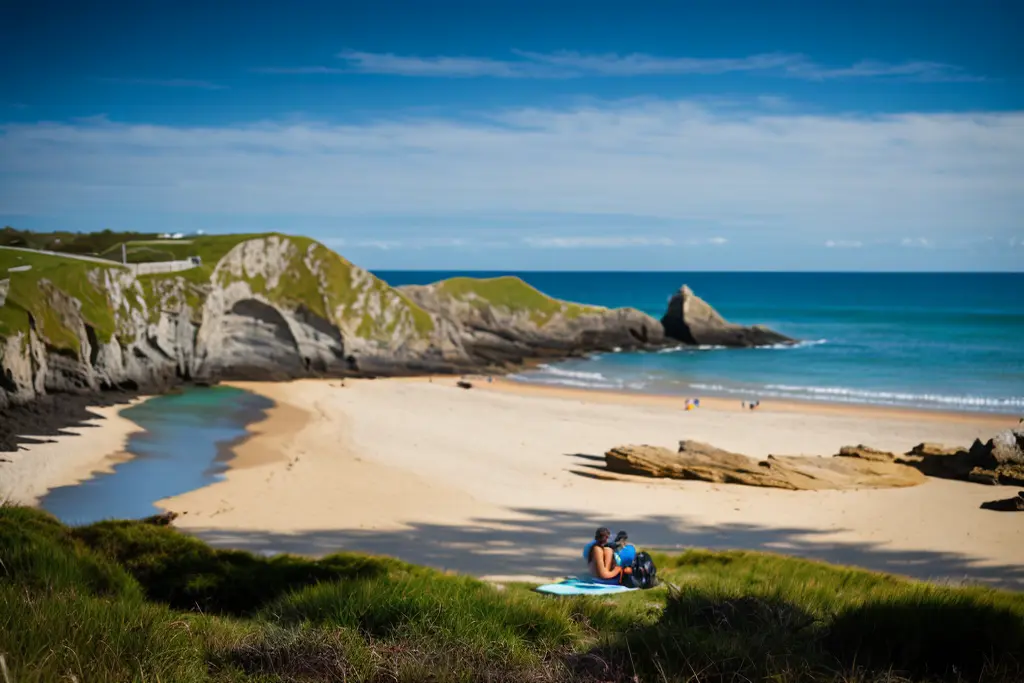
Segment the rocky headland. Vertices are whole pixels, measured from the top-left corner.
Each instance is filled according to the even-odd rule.
[[[204,236],[161,248],[181,250],[175,258],[187,260],[185,270],[145,272],[110,261],[35,251],[0,249],[0,275],[7,275],[0,322],[0,442],[8,441],[27,415],[40,434],[49,413],[58,425],[71,421],[58,401],[38,401],[43,396],[156,393],[180,383],[241,379],[279,380],[319,376],[372,376],[509,372],[532,360],[566,358],[601,351],[655,349],[680,343],[737,346],[777,343],[789,339],[760,327],[746,328],[729,323],[684,286],[661,321],[635,309],[610,309],[555,300],[514,277],[487,279],[456,278],[424,286],[392,287],[311,238],[277,234]]]

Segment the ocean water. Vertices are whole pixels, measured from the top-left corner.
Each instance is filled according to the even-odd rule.
[[[926,273],[642,273],[510,272],[553,297],[609,307],[630,306],[660,318],[672,293],[685,283],[733,323],[764,324],[803,342],[794,347],[743,349],[673,349],[652,353],[614,353],[553,364],[514,376],[523,382],[597,389],[609,389],[684,396],[732,396],[738,401],[772,398],[1016,414],[1024,415],[1024,274]],[[465,273],[379,270],[376,274],[393,285],[424,284],[455,275],[487,277],[506,273]]]
[[[133,421],[144,431],[129,437],[125,450],[136,457],[115,465],[112,472],[99,474],[79,484],[52,489],[41,501],[41,507],[68,524],[86,524],[106,519],[137,519],[159,513],[153,501],[180,494],[214,483],[223,477],[230,454],[229,446],[245,436],[247,425],[262,418],[264,411],[273,405],[269,399],[231,387],[189,388],[181,393],[158,396],[122,411],[121,415]]]

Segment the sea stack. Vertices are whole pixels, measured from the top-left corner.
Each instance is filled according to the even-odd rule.
[[[689,345],[702,345],[732,347],[750,347],[786,343],[795,343],[796,340],[759,325],[748,327],[731,323],[726,320],[711,306],[695,294],[687,285],[683,285],[679,291],[671,297],[668,308],[661,321],[666,336]]]

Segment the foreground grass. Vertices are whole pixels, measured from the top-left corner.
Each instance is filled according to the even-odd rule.
[[[677,556],[656,556],[660,573],[671,586],[605,598],[557,599],[538,595],[525,585],[494,586],[392,560],[347,553],[316,560],[291,557],[261,558],[246,553],[216,550],[169,527],[135,522],[109,522],[71,529],[35,509],[0,507],[0,646],[14,683],[45,681],[611,681],[1024,681],[1024,595],[983,589],[939,587],[868,572],[759,553],[691,551]]]

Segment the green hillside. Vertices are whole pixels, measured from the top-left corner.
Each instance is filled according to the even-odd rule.
[[[10,289],[4,306],[0,308],[0,335],[7,336],[29,330],[29,312],[35,321],[37,331],[54,349],[78,351],[78,341],[65,322],[65,315],[69,313],[67,298],[71,297],[78,301],[82,318],[96,329],[98,338],[107,341],[115,332],[115,315],[101,284],[105,271],[124,271],[116,266],[41,253],[0,249],[0,276],[10,277]],[[27,271],[8,273],[8,269],[29,266]]]
[[[527,584],[497,586],[385,558],[343,552],[317,560],[286,556],[267,557],[214,549],[167,526],[138,522],[106,522],[72,529],[35,509],[7,507],[0,509],[0,643],[10,681],[172,682],[367,681],[606,681],[621,682],[827,681],[832,682],[964,681],[1019,682],[1024,674],[1024,594],[976,588],[939,587],[875,573],[762,553],[690,551],[676,556],[654,555],[666,586],[613,597],[564,599],[538,595]]]
[[[515,313],[525,312],[529,314],[532,321],[540,326],[548,322],[559,312],[570,319],[589,313],[599,312],[606,309],[560,301],[544,294],[517,277],[509,276],[488,279],[477,279],[462,277],[453,278],[439,282],[437,286],[439,293],[443,294],[475,306],[484,307],[499,306]]]

